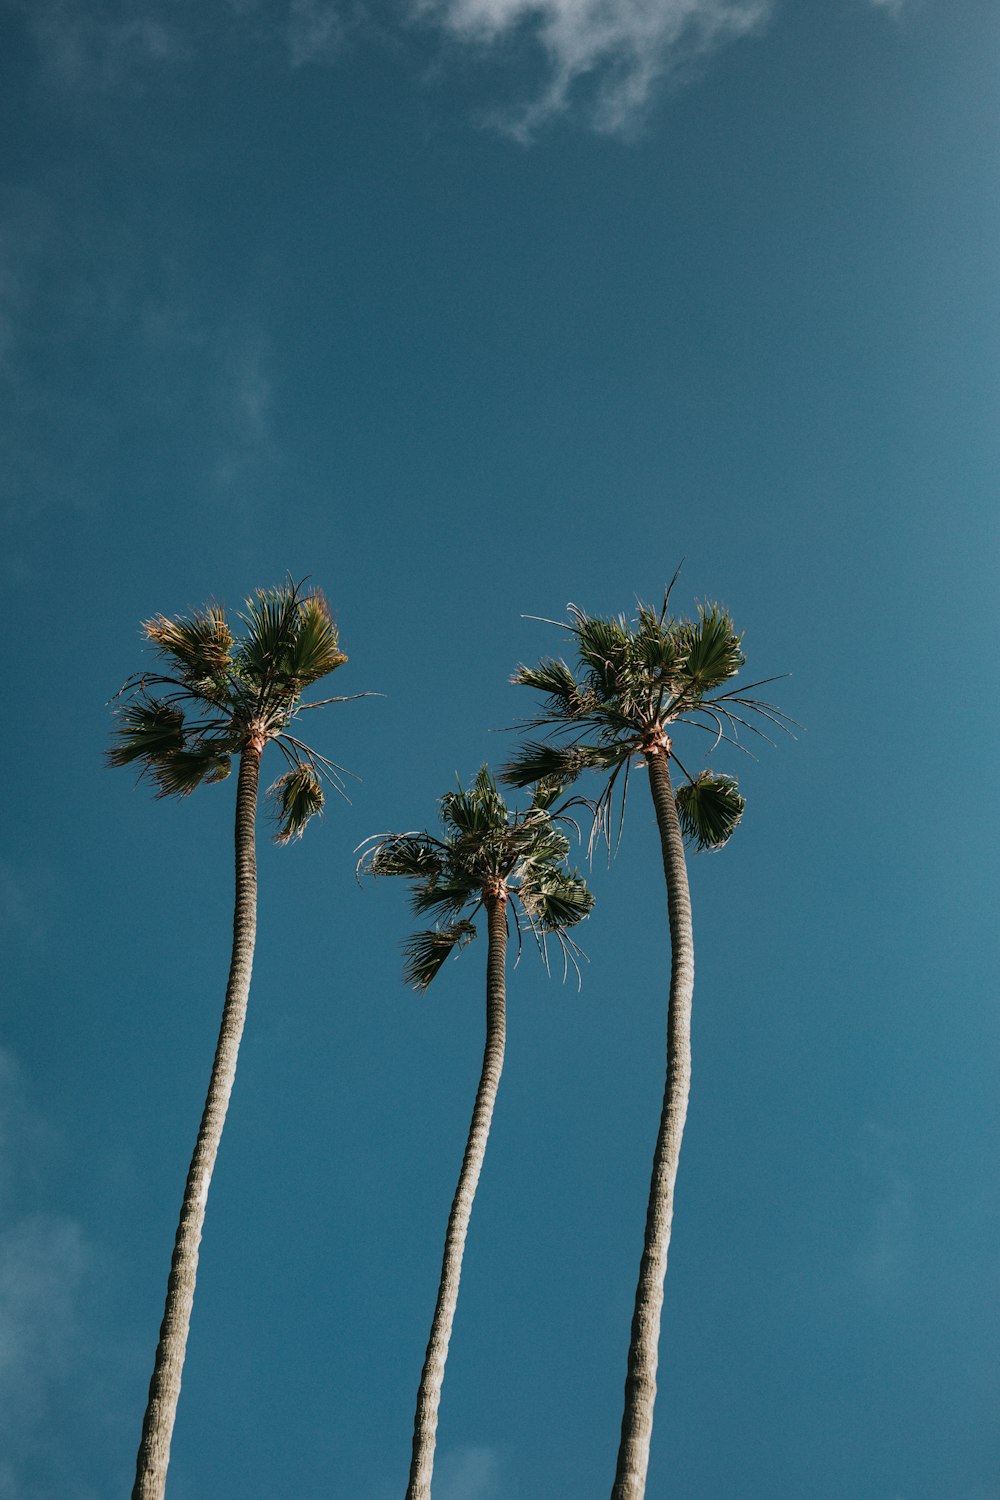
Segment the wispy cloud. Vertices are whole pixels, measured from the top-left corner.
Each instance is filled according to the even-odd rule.
[[[537,95],[493,116],[494,122],[519,139],[529,139],[540,125],[582,100],[595,128],[610,135],[631,130],[649,105],[656,83],[697,57],[703,57],[728,40],[744,36],[762,26],[772,12],[773,0],[418,0],[418,15],[441,26],[453,39],[484,50],[524,40],[544,55],[547,76]]]
[[[912,1270],[914,1253],[914,1231],[913,1186],[909,1177],[898,1165],[901,1144],[891,1132],[874,1122],[867,1122],[862,1150],[862,1162],[866,1176],[873,1189],[868,1211],[867,1222],[853,1256],[852,1267],[855,1276],[878,1298],[891,1297],[903,1288]]]
[[[906,0],[869,0],[869,3],[876,8],[883,9],[893,15],[897,16],[903,13]]]
[[[333,0],[291,0],[287,34],[289,57],[292,67],[296,68],[308,63],[329,62],[340,52],[344,40],[345,28],[341,7]]]
[[[509,69],[541,71],[541,81],[529,96],[487,114],[488,121],[519,140],[527,140],[546,122],[574,109],[602,133],[627,133],[642,119],[659,82],[724,44],[762,27],[778,0],[401,0],[396,13],[399,25],[414,19],[460,48]],[[207,21],[202,9],[154,0],[44,0],[12,0],[23,16],[50,77],[76,89],[104,90],[154,77],[156,70],[200,51],[211,37],[248,41],[284,58],[292,69],[339,58],[346,38],[373,17],[364,0],[226,0]],[[899,11],[904,0],[870,0],[890,11]]]
[[[499,1458],[493,1449],[480,1446],[464,1446],[441,1454],[436,1463],[435,1494],[439,1500],[500,1500],[501,1492]]]
[[[0,1500],[41,1500],[41,1493],[28,1479],[41,1434],[51,1421],[59,1386],[77,1359],[77,1296],[90,1259],[79,1224],[66,1216],[37,1212],[17,1212],[13,1207],[15,1185],[11,1180],[15,1163],[24,1163],[17,1175],[28,1184],[37,1176],[37,1158],[46,1154],[50,1133],[31,1105],[22,1071],[10,1053],[0,1050],[0,1161],[3,1167],[0,1201],[6,1226],[0,1236],[0,1447]]]
[[[184,55],[185,49],[179,32],[162,8],[150,0],[122,0],[98,6],[83,0],[34,0],[27,12],[29,27],[46,71],[55,79],[78,88],[112,89],[151,65],[161,65]]]

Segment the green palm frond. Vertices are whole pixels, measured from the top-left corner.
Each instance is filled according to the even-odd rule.
[[[158,651],[178,666],[185,678],[195,684],[212,684],[225,677],[232,663],[233,639],[224,611],[213,604],[201,611],[196,611],[189,617],[169,618],[159,614],[145,622],[143,628],[147,638],[154,643]]]
[[[692,782],[680,788],[676,794],[676,805],[683,835],[701,850],[720,848],[725,844],[741,820],[745,806],[745,800],[739,792],[735,778],[725,775],[717,775],[708,770],[697,775]]]
[[[531,805],[531,811],[548,816],[554,804],[566,788],[566,783],[558,777],[550,776],[535,782],[532,788]]]
[[[258,689],[265,687],[277,680],[291,677],[290,658],[295,639],[300,600],[295,585],[259,590],[246,601],[240,617],[247,628],[246,636],[240,641],[235,654],[236,666],[242,678]]]
[[[469,902],[478,900],[481,888],[475,877],[460,871],[416,886],[411,895],[411,907],[414,912],[427,915],[432,914],[439,919],[457,915]]]
[[[497,788],[496,783],[488,767],[484,765],[469,788],[447,793],[440,799],[441,819],[445,828],[459,834],[482,835],[489,831],[507,827],[508,809]]]
[[[148,765],[160,757],[177,753],[184,749],[185,741],[183,711],[159,700],[137,698],[119,710],[119,725],[114,731],[117,741],[107,752],[108,763],[113,766],[124,766],[137,761],[144,762]]]
[[[676,627],[676,638],[683,661],[672,676],[678,695],[695,702],[703,693],[728,681],[738,673],[746,662],[741,647],[741,637],[736,633],[730,614],[719,605],[709,603],[699,607],[698,621],[682,621]]]
[[[319,591],[314,591],[299,600],[296,626],[288,657],[288,674],[302,687],[310,685],[347,662],[347,656],[339,648],[338,633],[326,600]]]
[[[529,686],[545,694],[547,712],[554,717],[563,718],[572,721],[584,713],[594,697],[583,689],[566,663],[559,659],[545,657],[535,669],[521,664],[510,679],[513,684]]]
[[[568,785],[575,781],[587,763],[583,748],[577,745],[567,746],[545,742],[527,742],[513,758],[502,766],[499,773],[500,781],[516,787],[526,787],[535,783]]]
[[[269,789],[269,795],[273,800],[279,820],[279,827],[275,837],[275,842],[282,845],[301,837],[310,818],[322,811],[324,804],[324,794],[318,775],[312,766],[302,763],[279,778]]]
[[[615,693],[628,663],[630,634],[624,620],[588,615],[576,605],[570,604],[569,609],[581,659],[586,665],[591,686],[600,697],[605,698]]]
[[[678,632],[673,621],[651,606],[640,601],[637,606],[638,626],[635,636],[634,656],[637,665],[651,674],[653,679],[661,683],[668,683],[678,666],[682,653]]]
[[[150,770],[157,789],[157,796],[163,798],[173,796],[183,797],[189,795],[201,785],[219,782],[227,778],[231,770],[230,754],[213,746],[194,741],[190,747],[152,760]]]
[[[359,870],[378,876],[397,876],[417,880],[437,879],[444,871],[441,847],[438,842],[418,834],[388,835],[372,843],[359,862]]]
[[[570,872],[557,868],[548,867],[530,870],[520,885],[520,896],[526,911],[545,931],[557,932],[576,925],[590,914],[596,901],[582,876],[576,871]]]
[[[425,991],[450,955],[459,951],[476,937],[476,928],[473,922],[466,920],[449,926],[415,933],[404,943],[405,964],[404,969],[404,981],[419,991]]]
[[[500,769],[500,778],[505,784],[524,787],[540,782],[547,783],[556,782],[563,788],[573,783],[585,769],[607,770],[617,766],[629,752],[628,747],[611,744],[605,746],[578,742],[568,745],[541,741],[526,743],[519,754],[515,756]]]

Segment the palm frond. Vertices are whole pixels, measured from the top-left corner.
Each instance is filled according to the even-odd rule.
[[[150,764],[150,770],[157,789],[157,797],[187,796],[204,783],[210,784],[224,780],[229,776],[231,768],[231,754],[210,744],[195,742],[192,746],[155,759]]]
[[[212,687],[215,693],[224,695],[226,675],[232,664],[233,637],[223,610],[216,605],[210,605],[203,610],[193,612],[191,616],[172,619],[160,614],[144,622],[143,628],[147,638],[153,642],[160,654],[175,662],[189,682],[201,687]]]
[[[108,762],[111,766],[124,766],[137,761],[151,763],[160,757],[181,752],[185,747],[184,712],[160,700],[137,698],[118,711],[119,725],[114,731],[117,741],[106,753]]]
[[[685,620],[678,623],[674,631],[682,662],[672,675],[676,693],[687,702],[694,702],[705,692],[720,685],[735,676],[746,662],[741,646],[741,638],[736,632],[729,612],[713,602],[699,606],[698,621]]]
[[[309,820],[322,811],[324,804],[324,794],[317,771],[309,764],[301,763],[275,781],[267,791],[274,803],[279,825],[274,841],[281,845],[301,837]]]
[[[745,806],[745,800],[739,792],[735,778],[706,770],[697,775],[693,781],[682,787],[676,792],[676,805],[683,835],[701,850],[720,848],[726,843],[741,820]]]
[[[301,687],[314,683],[345,663],[348,658],[339,648],[338,632],[326,599],[319,591],[314,591],[299,600],[297,621],[288,656],[287,669],[290,677]]]
[[[417,880],[433,879],[442,874],[445,867],[442,847],[439,841],[420,833],[378,835],[362,855],[358,865],[359,873],[369,873],[374,876],[397,876]]]
[[[590,616],[573,603],[568,608],[581,659],[589,669],[588,676],[593,690],[602,698],[613,695],[617,690],[620,678],[627,665],[630,641],[630,635],[624,620],[606,617]]]
[[[473,874],[458,871],[439,879],[433,879],[417,884],[412,891],[410,900],[411,908],[416,914],[433,915],[436,919],[457,916],[470,901],[478,900],[481,894],[481,884]]]
[[[543,693],[547,701],[547,711],[551,716],[564,719],[571,722],[585,716],[593,700],[593,694],[582,687],[566,663],[557,658],[543,658],[535,669],[521,664],[510,679],[513,684],[529,686]]]
[[[465,920],[446,927],[418,932],[410,936],[403,945],[405,954],[404,981],[419,991],[425,991],[450,955],[459,951],[476,937],[476,927],[472,921]]]
[[[587,765],[584,747],[576,745],[565,746],[546,742],[527,742],[520,752],[500,768],[499,779],[506,784],[518,787],[524,787],[537,783],[549,784],[556,783],[563,787],[572,783]]]
[[[248,631],[235,651],[235,663],[240,676],[258,691],[267,687],[277,679],[290,677],[290,658],[295,639],[300,602],[297,586],[290,584],[269,589],[259,590],[246,601],[240,616]]]
[[[496,783],[488,767],[484,765],[467,791],[460,784],[457,791],[447,793],[441,798],[440,807],[442,822],[445,828],[459,834],[481,835],[489,831],[507,827],[508,809],[497,788]]]
[[[555,932],[574,926],[589,915],[595,903],[595,899],[582,876],[577,871],[569,872],[556,867],[533,868],[526,873],[519,887],[521,901],[531,918],[538,922],[543,931]]]

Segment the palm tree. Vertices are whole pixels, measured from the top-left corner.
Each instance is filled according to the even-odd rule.
[[[690,1026],[694,973],[694,952],[684,838],[703,850],[720,848],[743,817],[744,802],[734,778],[704,770],[691,777],[678,761],[671,734],[678,724],[707,730],[716,740],[738,745],[740,728],[768,737],[750,721],[756,716],[785,729],[788,716],[749,694],[764,683],[706,696],[734,678],[746,662],[729,613],[715,603],[700,606],[696,620],[669,617],[669,587],[660,610],[639,602],[636,619],[594,617],[571,605],[567,625],[579,662],[575,671],[561,659],[545,658],[535,668],[519,667],[512,681],[540,690],[546,697],[541,713],[524,727],[544,730],[545,739],[527,743],[501,773],[501,780],[523,786],[548,775],[568,784],[587,768],[608,773],[601,796],[588,803],[594,815],[592,838],[603,833],[611,844],[616,784],[621,791],[620,837],[631,767],[637,755],[646,767],[660,839],[667,890],[671,961],[667,1017],[667,1058],[665,1091],[654,1157],[643,1248],[631,1332],[621,1436],[612,1500],[643,1500],[655,1401],[659,1330],[677,1170],[690,1084]],[[675,795],[669,770],[672,759],[686,781]]]
[[[187,618],[153,617],[142,628],[166,666],[163,671],[137,673],[121,688],[116,742],[106,758],[114,766],[134,765],[151,778],[160,797],[190,795],[199,785],[224,780],[238,758],[235,827],[235,906],[232,954],[221,1025],[207,1096],[186,1181],[168,1281],[165,1306],[138,1453],[132,1500],[162,1500],[190,1319],[207,1198],[234,1081],[249,992],[255,940],[257,897],[255,827],[261,757],[267,743],[275,742],[287,767],[269,790],[279,815],[278,844],[300,837],[309,818],[324,807],[323,780],[342,790],[341,768],[302,742],[291,730],[299,715],[321,703],[300,703],[301,692],[346,662],[328,605],[320,592],[289,584],[256,593],[240,616],[246,632],[236,640],[223,610],[213,604]]]
[[[553,935],[561,947],[565,974],[579,950],[566,931],[588,915],[594,901],[582,877],[564,866],[570,842],[556,824],[561,814],[553,808],[561,787],[551,780],[537,785],[526,812],[509,811],[488,768],[483,766],[469,789],[447,793],[441,800],[442,838],[423,832],[378,836],[358,865],[376,876],[402,876],[413,881],[412,906],[416,912],[434,915],[436,927],[413,934],[406,944],[405,980],[424,992],[448,957],[476,937],[475,915],[482,909],[487,917],[486,1037],[483,1061],[465,1152],[448,1221],[439,1287],[417,1398],[407,1500],[430,1500],[439,1405],[458,1294],[465,1241],[484,1157],[504,1059],[508,909],[512,910],[520,948],[522,916],[547,966],[547,938]]]

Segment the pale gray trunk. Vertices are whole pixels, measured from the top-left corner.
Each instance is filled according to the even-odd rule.
[[[162,1500],[165,1490],[171,1440],[179,1396],[207,1198],[235,1076],[248,999],[255,942],[257,887],[255,853],[255,821],[261,751],[259,746],[247,746],[241,756],[237,791],[235,833],[236,877],[233,947],[225,1003],[208,1093],[185,1186],[169,1276],[165,1306],[138,1453],[132,1500]]]
[[[430,1500],[439,1405],[447,1356],[457,1302],[464,1249],[474,1199],[484,1159],[504,1059],[505,1021],[506,898],[499,895],[485,900],[488,918],[487,999],[486,1039],[482,1069],[464,1157],[448,1222],[438,1295],[417,1397],[411,1464],[406,1500]]]
[[[689,1093],[691,1066],[690,1033],[694,972],[694,954],[690,901],[683,843],[670,779],[667,754],[659,746],[646,754],[650,785],[660,836],[667,888],[671,955],[671,970],[667,1022],[666,1082],[660,1124],[655,1148],[644,1241],[632,1323],[620,1445],[612,1500],[644,1500],[655,1399],[659,1332],[678,1163]]]

